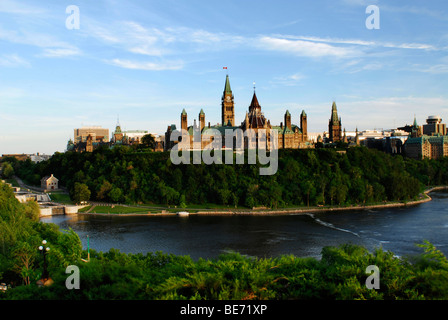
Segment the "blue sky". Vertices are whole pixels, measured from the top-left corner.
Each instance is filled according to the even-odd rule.
[[[206,114],[206,122],[220,123],[220,101],[227,72],[235,98],[236,124],[241,123],[250,103],[255,81],[257,96],[266,117],[274,124],[280,124],[287,109],[292,113],[293,123],[298,124],[302,108],[308,113],[308,131],[315,132],[327,131],[332,102],[336,101],[343,125],[347,130],[397,127],[412,123],[415,114],[419,123],[423,123],[428,115],[438,114],[448,121],[448,3],[444,0],[418,1],[342,0],[338,1],[248,0],[187,0],[133,1],[115,0],[75,1],[51,0],[33,1],[0,0],[0,153],[51,153],[65,150],[68,139],[73,138],[73,128],[96,124],[113,130],[118,118],[124,130],[145,130],[162,134],[171,123],[179,125],[181,111],[185,107],[191,125],[202,107]],[[380,11],[380,29],[369,30],[365,26],[367,5],[376,5]],[[80,29],[66,29],[66,7],[76,4],[80,13]]]

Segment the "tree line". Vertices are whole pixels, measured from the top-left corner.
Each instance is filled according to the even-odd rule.
[[[290,255],[268,258],[247,257],[237,253],[224,254],[215,259],[199,259],[195,261],[188,256],[179,256],[158,252],[127,254],[111,248],[108,252],[90,251],[90,262],[82,261],[81,257],[87,257],[77,234],[70,230],[59,230],[56,225],[37,221],[34,215],[30,213],[29,204],[19,203],[8,186],[0,181],[0,232],[1,236],[0,259],[0,281],[12,286],[5,292],[0,292],[0,300],[176,300],[180,299],[233,300],[288,300],[295,299],[341,300],[375,299],[381,300],[448,299],[448,260],[433,244],[426,242],[419,244],[423,252],[411,257],[397,257],[391,252],[380,249],[370,252],[363,247],[349,244],[322,248],[322,259],[297,257]],[[51,248],[48,254],[48,272],[53,282],[50,286],[39,287],[37,283],[43,273],[43,261],[38,248],[43,238]],[[374,289],[367,288],[368,274],[365,269],[373,264],[380,270],[381,287]],[[66,268],[71,265],[77,266],[79,271],[79,289],[68,289]]]
[[[38,249],[44,239],[49,243],[51,252],[48,261],[48,267],[51,271],[60,270],[70,264],[77,262],[82,252],[82,247],[80,239],[73,230],[60,231],[57,225],[39,222],[39,207],[36,201],[29,201],[25,203],[21,203],[16,199],[12,190],[7,184],[0,182],[0,278],[5,282],[14,286],[24,284],[30,284],[40,278],[42,274],[43,259]]]
[[[419,245],[424,250],[420,255],[409,257],[398,257],[381,249],[369,252],[363,247],[348,244],[337,247],[323,247],[321,259],[284,256],[269,258],[246,257],[236,253],[225,254],[216,259],[199,259],[195,261],[188,256],[177,256],[160,252],[141,254],[124,254],[115,249],[104,252],[90,251],[91,262],[85,263],[80,259],[86,255],[78,235],[71,230],[60,230],[55,224],[39,222],[39,209],[36,202],[19,203],[10,187],[0,181],[0,281],[12,286],[5,292],[0,292],[0,300],[59,300],[192,299],[216,299],[220,300],[243,299],[273,299],[277,300],[300,299],[448,299],[448,260],[439,250],[427,242]],[[283,197],[283,182],[301,186],[294,172],[319,175],[334,173],[328,177],[337,178],[338,174],[349,190],[363,190],[362,185],[378,183],[384,190],[386,196],[394,190],[401,198],[406,190],[397,183],[415,183],[420,186],[446,182],[446,160],[415,162],[398,157],[392,157],[360,148],[347,151],[346,155],[331,151],[287,152],[282,155],[282,178],[276,176]],[[202,167],[186,166],[173,168],[169,166],[169,157],[159,153],[132,155],[125,148],[88,154],[56,154],[50,161],[39,164],[10,162],[16,173],[40,176],[56,168],[51,166],[65,162],[66,177],[63,170],[56,172],[69,185],[79,183],[92,187],[86,177],[97,179],[96,169],[110,179],[111,188],[119,186],[125,196],[128,189],[112,179],[116,174],[123,184],[131,175],[139,184],[138,173],[148,170],[160,179],[179,176],[178,187],[183,186],[184,175],[191,174],[187,183],[192,183],[200,169],[205,170],[210,177],[226,181],[228,189],[249,179],[249,185],[259,183],[258,192],[263,188],[262,183],[275,178],[259,177],[257,170],[248,166],[234,167],[233,181],[221,175],[230,174],[230,166]],[[54,283],[47,287],[38,287],[36,281],[42,277],[43,259],[38,248],[44,238],[51,249],[48,254],[48,271]],[[377,266],[381,272],[381,289],[368,289],[365,284],[367,280],[366,268],[369,264]],[[80,271],[81,290],[68,290],[66,284],[68,265],[77,265]],[[301,205],[316,198],[307,188],[301,191]],[[69,180],[73,173],[87,180]],[[326,188],[325,201],[331,201],[330,189]],[[176,191],[176,184],[167,181],[167,186]],[[87,168],[82,165],[88,158],[90,163]],[[93,187],[93,195],[98,197],[98,190]],[[113,174],[106,175],[108,170],[114,170]],[[177,168],[183,174],[174,173]],[[147,167],[138,167],[144,162]],[[285,200],[294,198],[286,195]],[[363,163],[370,158],[371,163]]]
[[[100,148],[90,153],[77,153],[73,152],[55,153],[49,160],[35,164],[28,160],[23,162],[11,160],[12,170],[28,183],[38,185],[42,176],[54,174],[69,191],[72,199],[78,202],[84,200],[133,204],[138,203],[171,205],[194,204],[217,204],[232,207],[255,207],[262,206],[272,208],[299,206],[367,204],[388,201],[406,201],[415,199],[425,186],[432,185],[448,184],[448,158],[437,160],[414,160],[398,156],[392,156],[376,150],[361,147],[347,148],[344,153],[333,149],[279,150],[279,161],[277,174],[270,176],[259,176],[259,164],[215,164],[189,164],[173,165],[168,152],[137,152],[132,148],[121,146],[112,149]]]

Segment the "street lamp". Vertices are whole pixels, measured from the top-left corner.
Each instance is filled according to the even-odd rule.
[[[42,241],[43,246],[39,246],[39,250],[42,252],[43,256],[43,262],[44,260],[42,279],[44,283],[49,277],[48,270],[47,271],[46,256],[47,252],[50,251],[50,247],[46,247],[47,241],[45,240]]]

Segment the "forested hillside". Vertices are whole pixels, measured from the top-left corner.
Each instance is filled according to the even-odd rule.
[[[422,255],[406,258],[398,258],[391,252],[386,252],[381,249],[369,253],[365,248],[348,244],[338,247],[323,247],[321,259],[286,256],[265,259],[242,256],[237,253],[231,253],[212,260],[200,259],[196,261],[187,256],[176,256],[162,253],[126,254],[112,248],[109,252],[90,251],[91,262],[83,262],[80,257],[85,257],[78,235],[71,231],[60,231],[56,225],[38,222],[37,203],[20,204],[15,198],[11,188],[0,182],[0,281],[12,286],[4,293],[0,293],[0,299],[55,300],[212,299],[222,300],[237,299],[270,299],[277,300],[302,299],[448,299],[448,263],[445,256],[430,243],[422,244]],[[78,182],[92,189],[94,197],[112,197],[111,191],[105,192],[106,181],[111,185],[110,190],[119,189],[123,199],[147,201],[166,200],[157,189],[163,185],[180,194],[183,189],[190,202],[201,193],[206,200],[222,201],[217,191],[224,186],[234,196],[243,201],[251,198],[262,203],[261,192],[272,201],[278,199],[304,204],[309,198],[312,203],[339,201],[328,194],[334,180],[347,188],[345,202],[368,200],[367,186],[371,185],[374,191],[382,191],[384,197],[411,197],[418,192],[422,184],[443,182],[446,177],[444,160],[433,162],[414,162],[360,148],[349,150],[346,155],[327,150],[285,152],[280,159],[281,168],[275,177],[261,177],[252,166],[171,166],[167,154],[133,154],[125,149],[105,150],[89,154],[56,154],[50,161],[35,165],[29,162],[13,163],[15,172],[30,179],[53,171],[71,189]],[[38,287],[36,283],[43,271],[43,258],[38,248],[44,238],[51,249],[48,254],[48,271],[54,283],[47,287]],[[381,271],[381,289],[367,289],[366,267],[375,264]],[[80,290],[67,290],[67,265],[76,265],[80,271]],[[277,198],[269,196],[271,181],[278,190]],[[301,190],[306,182],[313,187]],[[425,178],[425,170],[432,174]],[[244,191],[251,191],[248,196],[244,196]]]
[[[369,252],[363,247],[346,244],[339,247],[323,247],[321,259],[286,256],[271,258],[258,258],[243,256],[237,253],[224,254],[217,259],[199,259],[195,261],[188,256],[176,256],[160,252],[150,253],[128,254],[112,249],[107,252],[90,251],[90,262],[83,262],[80,257],[86,257],[86,252],[82,252],[80,239],[73,231],[62,232],[53,224],[39,222],[29,213],[28,206],[17,201],[9,187],[0,182],[0,232],[1,236],[0,259],[0,281],[11,287],[5,292],[0,292],[0,300],[167,300],[188,299],[241,300],[342,299],[346,300],[359,299],[448,299],[448,263],[446,257],[430,243],[422,244],[422,254],[408,258],[398,258],[391,252],[386,252],[381,249]],[[43,271],[43,258],[38,248],[44,238],[51,249],[47,256],[49,277],[54,281],[50,286],[40,287],[36,284]],[[371,265],[377,266],[381,273],[380,288],[374,289],[367,288],[368,274],[365,269]],[[79,289],[68,289],[66,281],[71,274],[65,270],[70,264],[79,267]]]
[[[52,173],[60,179],[60,184],[65,185],[75,200],[87,197],[91,200],[122,203],[148,203],[176,205],[182,202],[189,204],[215,204],[248,207],[264,206],[273,208],[293,206],[336,205],[375,203],[386,201],[404,201],[413,199],[428,185],[448,184],[448,159],[419,161],[391,155],[362,147],[348,148],[344,154],[332,149],[295,150],[279,150],[279,165],[277,173],[271,176],[263,176],[259,174],[259,165],[238,164],[205,165],[187,164],[175,165],[171,163],[169,153],[139,152],[127,147],[119,147],[112,149],[99,149],[91,153],[56,153],[47,161],[34,165],[30,161],[13,163],[15,173],[22,177],[27,182],[38,185],[41,177]]]

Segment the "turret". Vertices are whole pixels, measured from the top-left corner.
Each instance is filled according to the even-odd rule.
[[[202,131],[205,126],[205,114],[203,110],[204,109],[201,109],[199,115],[200,131],[201,133]]]
[[[306,139],[307,133],[307,115],[304,110],[303,109],[300,118],[300,125],[302,132],[303,136],[304,134],[304,139]]]
[[[290,131],[291,129],[291,115],[289,111],[287,110],[284,117],[285,125]]]
[[[222,99],[222,125],[225,126],[229,124],[229,121],[231,126],[235,125],[234,101],[234,99],[230,85],[229,76],[227,75],[224,89]]]
[[[181,114],[181,129],[187,131],[188,129],[187,114],[185,110],[184,108]]]

